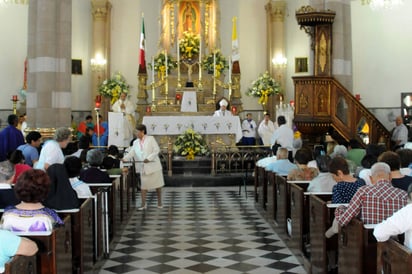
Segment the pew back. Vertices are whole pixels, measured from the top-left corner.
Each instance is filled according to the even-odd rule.
[[[4,274],[34,274],[38,273],[36,267],[36,256],[22,256],[16,255],[18,256],[15,256],[11,259],[5,264],[5,270]]]
[[[377,273],[381,274],[397,274],[395,273],[412,274],[412,250],[408,248],[400,243],[392,239],[387,240],[389,241],[378,243],[377,248]]]
[[[328,209],[327,204],[331,199],[331,195],[310,195],[309,202],[310,217],[309,220],[310,250],[310,254],[312,273],[327,273],[328,260],[326,251],[336,249],[337,242],[337,237],[335,236],[330,239],[326,239],[325,232],[331,225],[334,217],[334,209]]]

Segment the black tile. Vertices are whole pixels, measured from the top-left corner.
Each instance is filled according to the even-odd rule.
[[[158,273],[165,273],[173,271],[178,269],[177,267],[166,264],[161,264],[146,268],[146,270],[147,270]]]
[[[251,271],[255,269],[261,267],[256,265],[245,263],[238,263],[231,265],[227,267],[227,268],[233,269],[239,271],[246,272]]]
[[[120,274],[131,272],[132,272],[138,269],[138,268],[125,264],[121,264],[123,265],[119,265],[106,268],[104,269],[107,271]]]
[[[266,267],[275,269],[280,270],[288,270],[298,266],[297,264],[294,264],[286,262],[279,261],[268,265],[266,265]]]
[[[122,263],[127,263],[140,259],[134,256],[128,255],[123,255],[125,256],[120,256],[115,258],[111,258],[111,260]]]
[[[202,263],[200,264],[195,265],[185,268],[187,269],[201,273],[205,273],[216,269],[219,267],[211,265],[203,263]],[[183,270],[182,273],[184,273]]]
[[[214,259],[216,258],[208,255],[202,254],[196,254],[198,255],[191,256],[186,258],[186,259],[198,262],[204,262],[209,261]]]
[[[179,258],[165,254],[161,254],[163,255],[160,255],[153,257],[148,258],[148,260],[155,261],[161,263],[166,263],[170,261],[179,259]]]
[[[282,260],[286,258],[291,256],[291,255],[280,253],[273,252],[266,254],[261,257],[263,257],[269,259],[275,260],[277,261]]]
[[[223,257],[223,258],[228,259],[235,261],[241,262],[247,260],[251,259],[254,257],[252,256],[243,254],[239,254],[237,253],[232,255],[231,255]]]

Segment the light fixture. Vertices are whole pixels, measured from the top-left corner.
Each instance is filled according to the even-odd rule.
[[[403,4],[403,0],[361,0],[362,4],[364,5],[368,5],[373,9],[375,10],[380,9],[391,9],[400,5]]]
[[[91,60],[91,67],[92,71],[98,72],[103,70],[107,62],[106,59],[103,58],[101,54],[96,54],[96,57],[92,59]]]
[[[272,64],[277,68],[285,68],[287,64],[287,58],[280,54],[281,55],[278,55],[274,58],[272,60]]]

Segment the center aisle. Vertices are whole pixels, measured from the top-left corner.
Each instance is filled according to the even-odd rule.
[[[164,209],[158,209],[155,192],[149,192],[148,209],[144,211],[136,211],[127,224],[119,241],[111,252],[110,257],[103,265],[99,273],[136,273],[149,274],[162,273],[185,274],[206,273],[210,274],[263,273],[306,273],[297,260],[268,224],[254,208],[253,194],[249,191],[247,201],[244,194],[238,195],[238,187],[229,187],[207,188],[203,187],[189,188],[169,188],[165,187],[163,194]]]

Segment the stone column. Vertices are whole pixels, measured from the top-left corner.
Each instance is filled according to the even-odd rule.
[[[71,118],[71,42],[72,16],[72,0],[30,0],[29,6],[28,33],[28,79],[27,102],[27,122],[29,127],[34,128],[54,128],[62,126],[70,126]]]
[[[91,0],[92,5],[93,25],[92,31],[93,33],[93,38],[92,55],[94,59],[99,56],[107,61],[106,65],[99,67],[92,68],[92,86],[91,84],[92,92],[90,92],[92,104],[91,109],[95,108],[95,99],[98,94],[98,88],[102,81],[111,76],[110,75],[110,40],[111,32],[110,34],[111,14],[111,3],[107,0]],[[101,115],[107,120],[107,113],[110,108],[110,100],[105,99],[102,103],[101,108]]]
[[[267,63],[267,67],[270,74],[274,79],[280,83],[282,90],[285,88],[285,74],[286,64],[282,64],[274,65],[272,62],[273,59],[282,57],[285,58],[285,45],[284,41],[285,37],[284,30],[284,23],[286,8],[286,2],[282,0],[280,1],[270,1],[266,4],[265,8],[267,13],[267,50],[268,48],[267,57],[268,55]],[[269,99],[268,104],[266,109],[273,114],[275,105],[278,103],[279,97],[277,96],[271,96]],[[275,117],[274,115],[271,116]]]

